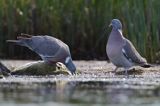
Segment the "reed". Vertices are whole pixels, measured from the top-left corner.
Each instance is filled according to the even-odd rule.
[[[6,39],[15,39],[18,33],[41,34],[46,34],[54,36],[62,40],[69,45],[74,59],[105,59],[106,57],[105,48],[108,36],[110,32],[111,28],[107,27],[113,18],[119,18],[123,23],[123,32],[126,37],[131,40],[140,53],[150,61],[152,62],[156,60],[156,54],[160,48],[160,37],[159,39],[160,31],[160,24],[159,20],[160,14],[159,10],[160,2],[159,0],[0,0],[0,53],[1,57],[16,57],[18,52],[19,58],[23,57],[28,54],[22,55],[25,53],[23,48],[18,48],[18,50],[12,46],[8,46],[5,42]],[[102,33],[105,32],[105,34]]]

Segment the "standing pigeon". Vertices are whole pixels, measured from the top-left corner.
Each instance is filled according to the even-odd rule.
[[[76,69],[76,68],[72,60],[69,48],[66,44],[62,42],[62,41],[50,36],[44,35],[46,36],[34,36],[26,34],[20,34],[22,35],[17,37],[18,40],[7,40],[7,42],[15,43],[15,44],[27,47],[38,54],[45,62],[50,63],[61,62],[66,65],[66,66],[70,71],[73,75],[75,73]]]
[[[109,36],[108,42],[106,47],[106,51],[109,59],[116,67],[114,71],[116,72],[116,70],[120,67],[126,68],[125,69],[125,73],[128,77],[128,73],[127,72],[130,67],[137,65],[144,67],[150,67],[150,65],[148,65],[146,59],[141,56],[137,51],[131,42],[123,36],[122,31],[122,26],[121,22],[117,19],[113,19],[111,22],[110,26],[112,26],[112,30]]]

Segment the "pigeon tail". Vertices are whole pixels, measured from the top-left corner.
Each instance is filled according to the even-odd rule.
[[[5,40],[9,43],[12,43],[17,45],[26,46],[27,46],[26,43],[28,41],[30,41],[32,36],[27,34],[22,34],[19,36],[17,36],[17,40]]]
[[[11,43],[15,45],[23,45],[23,42],[19,40],[6,40],[6,42]]]
[[[22,33],[18,36],[25,38],[31,38],[33,36],[28,34]]]
[[[22,33],[18,36],[17,37],[18,40],[25,39],[31,39],[32,37],[32,35]]]

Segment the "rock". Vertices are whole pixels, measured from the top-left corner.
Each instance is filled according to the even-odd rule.
[[[13,75],[53,75],[62,74],[69,75],[70,73],[63,63],[58,62],[54,64],[48,64],[43,61],[37,61],[39,62],[34,62],[28,63],[22,66],[16,68],[10,73]]]
[[[37,75],[55,75],[60,74],[69,75],[70,73],[70,72],[63,63],[58,62],[54,64],[49,64],[43,61],[38,61],[34,62],[31,62],[15,68],[10,69],[3,64],[1,62],[0,71],[0,78],[3,78],[3,76],[18,75],[34,75],[32,76]]]

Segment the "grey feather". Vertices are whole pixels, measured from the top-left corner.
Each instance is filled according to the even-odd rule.
[[[127,57],[133,61],[131,62],[134,62],[136,64],[146,64],[147,63],[146,59],[141,56],[137,51],[131,42],[127,39],[125,39],[126,42],[123,48],[125,52]]]
[[[106,50],[109,60],[117,67],[122,67],[126,69],[127,69],[133,66],[137,65],[149,67],[149,66],[145,58],[142,57],[137,51],[133,45],[128,39],[124,38],[123,34],[122,33],[122,26],[121,22],[117,19],[113,19],[110,25],[112,26],[112,30],[109,36],[106,48]]]
[[[73,73],[75,72],[76,68],[73,63],[71,58],[71,61],[68,62],[70,63],[65,63],[66,58],[68,57],[72,58],[71,57],[70,51],[68,45],[67,45],[60,40],[56,38],[50,36],[44,35],[46,36],[41,35],[37,36],[32,36],[25,34],[24,36],[20,36],[19,35],[18,40],[6,40],[9,42],[16,43],[18,45],[25,46],[27,47],[38,54],[44,61],[52,63],[57,62],[61,62],[71,67],[66,67],[69,68],[70,68],[69,70]],[[71,69],[72,69],[71,71],[70,69]]]
[[[130,57],[129,57],[124,49],[122,49],[122,52],[123,54],[127,59],[128,60],[131,62],[133,62]]]

